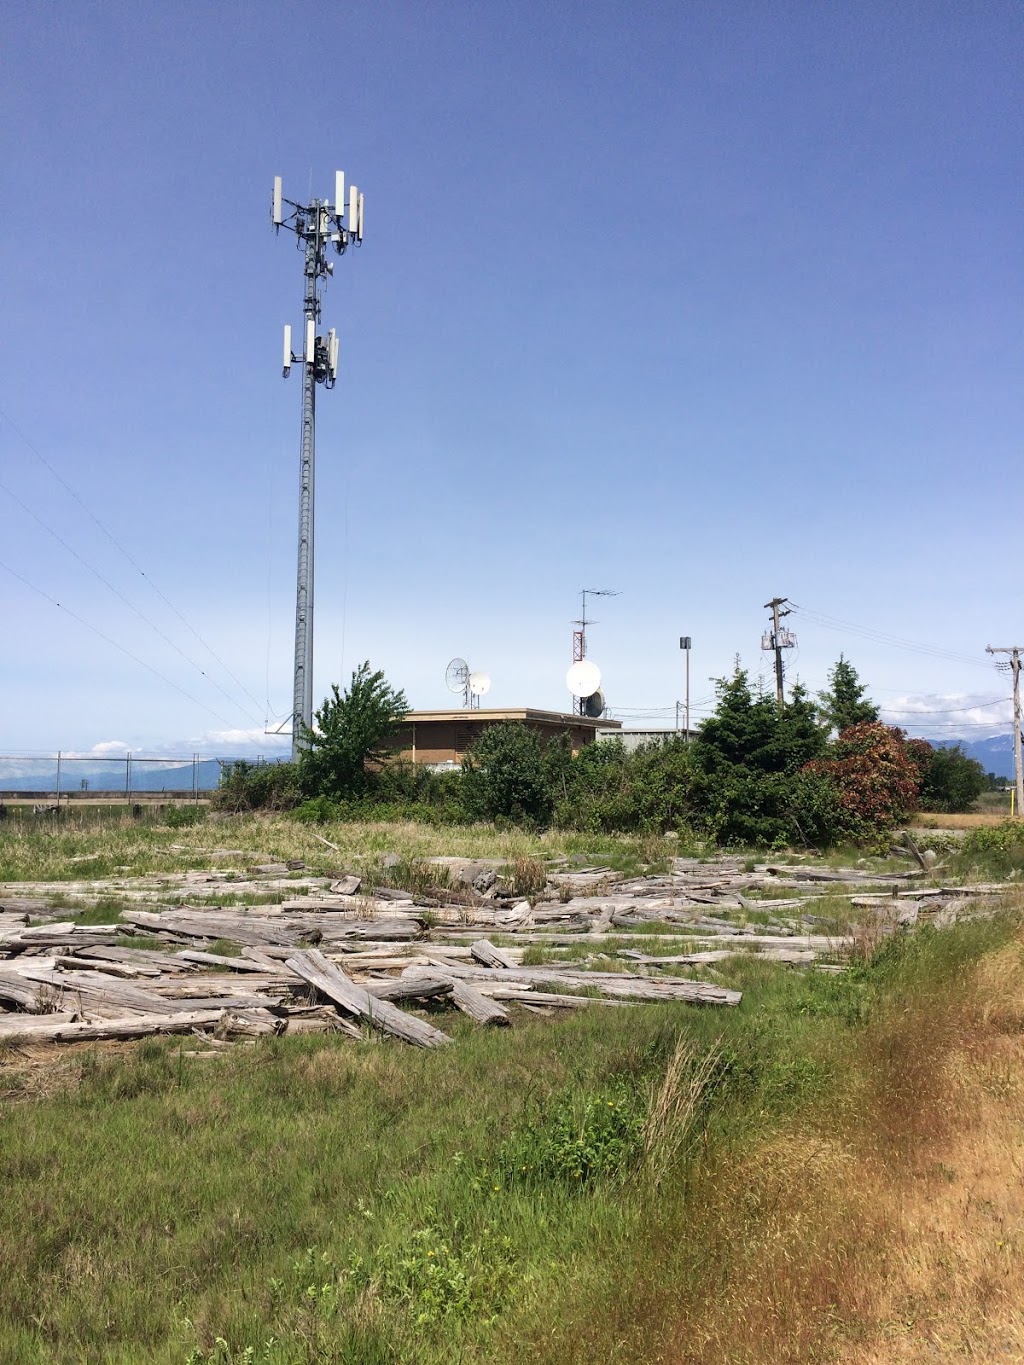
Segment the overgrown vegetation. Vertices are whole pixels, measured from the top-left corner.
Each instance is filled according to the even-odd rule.
[[[918,808],[953,813],[969,809],[987,785],[982,768],[956,747],[938,749],[881,723],[852,664],[841,655],[816,701],[797,684],[784,707],[737,666],[732,676],[718,681],[716,709],[687,744],[677,736],[630,751],[621,742],[590,744],[574,755],[566,735],[548,743],[524,724],[505,722],[488,726],[455,772],[436,773],[394,757],[387,748],[407,708],[405,698],[364,662],[343,695],[336,686],[320,710],[298,765],[283,764],[253,769],[239,764],[225,777],[217,804],[232,811],[297,808],[298,819],[314,822],[378,819],[454,825],[488,821],[500,827],[557,828],[598,833],[675,831],[714,844],[825,849],[848,842],[877,847]]]
[[[4,1096],[0,1230],[0,1360],[37,1365],[80,1359],[102,1365],[323,1365],[444,1365],[527,1358],[561,1364],[861,1359],[901,1359],[903,1341],[922,1341],[948,1359],[992,1337],[1009,1356],[1024,1350],[1018,1305],[1024,1292],[1024,1262],[1011,1229],[1019,1210],[1021,1040],[1024,1018],[1024,942],[1013,914],[889,940],[876,959],[841,976],[791,972],[754,959],[723,962],[723,979],[746,992],[743,1007],[723,1015],[679,1006],[591,1010],[557,1022],[519,1018],[513,1035],[457,1024],[457,1046],[437,1053],[318,1039],[268,1039],[213,1060],[195,1061],[186,1042],[146,1043],[120,1054],[80,1053],[66,1061],[57,1093],[32,1099],[38,1069],[10,1054],[0,1075]]]

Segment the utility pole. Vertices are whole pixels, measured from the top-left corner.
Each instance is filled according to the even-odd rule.
[[[685,737],[688,743],[690,736],[690,658],[691,636],[680,637],[680,649],[685,651]],[[678,731],[678,706],[677,709],[677,722],[676,727]]]
[[[796,639],[792,631],[781,626],[781,618],[790,614],[792,609],[785,598],[775,597],[763,606],[772,612],[772,623],[770,631],[764,633],[762,637],[762,650],[774,652],[777,703],[781,711],[784,707],[784,672],[782,654],[782,649],[795,647]]]
[[[354,184],[349,187],[346,218],[345,176],[337,171],[334,201],[312,199],[305,205],[283,198],[281,176],[274,179],[271,218],[276,233],[283,227],[293,233],[303,254],[304,290],[302,348],[298,355],[292,351],[292,326],[284,326],[283,375],[287,378],[293,363],[302,365],[302,415],[300,453],[300,483],[292,727],[292,759],[296,761],[303,746],[305,732],[312,726],[314,570],[315,412],[316,384],[332,389],[337,379],[339,346],[337,333],[333,328],[325,335],[316,334],[321,318],[321,282],[334,273],[334,262],[327,259],[329,245],[340,255],[363,240],[363,196]]]
[[[1004,668],[1008,666],[1012,673],[1013,683],[1013,739],[1016,809],[1017,816],[1024,815],[1024,767],[1022,767],[1022,743],[1020,677],[1022,665],[1021,654],[1024,650],[1024,646],[1000,647],[987,646],[985,651],[991,654],[1006,654],[1010,656],[1008,665],[996,665]]]

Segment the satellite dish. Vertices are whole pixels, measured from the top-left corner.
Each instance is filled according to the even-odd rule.
[[[584,713],[587,717],[597,719],[604,713],[605,707],[605,699],[603,693],[599,690],[586,697],[584,703]]]
[[[486,672],[475,672],[469,675],[468,682],[469,690],[472,695],[478,697],[485,695],[490,690],[491,684],[491,678]]]
[[[575,698],[587,698],[598,691],[601,681],[601,674],[599,669],[593,662],[584,659],[573,664],[566,674],[566,685]]]
[[[455,693],[464,693],[469,679],[469,668],[467,662],[460,658],[453,658],[447,666],[445,677],[446,684],[449,690]]]

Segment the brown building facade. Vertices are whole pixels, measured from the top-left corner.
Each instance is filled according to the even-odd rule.
[[[460,763],[463,756],[484,731],[493,724],[510,721],[524,724],[540,733],[543,738],[552,739],[568,733],[574,752],[595,740],[598,732],[619,728],[620,722],[530,709],[463,709],[409,712],[405,718],[395,745],[405,760],[420,764]]]

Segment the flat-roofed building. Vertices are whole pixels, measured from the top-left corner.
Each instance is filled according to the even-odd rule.
[[[529,708],[477,709],[461,708],[435,711],[414,711],[407,714],[393,743],[403,758],[417,764],[440,765],[460,763],[464,755],[488,727],[501,722],[519,722],[538,732],[542,738],[549,740],[568,734],[574,752],[595,741],[599,730],[605,731],[618,727],[619,722],[585,717],[577,714],[549,712]]]

